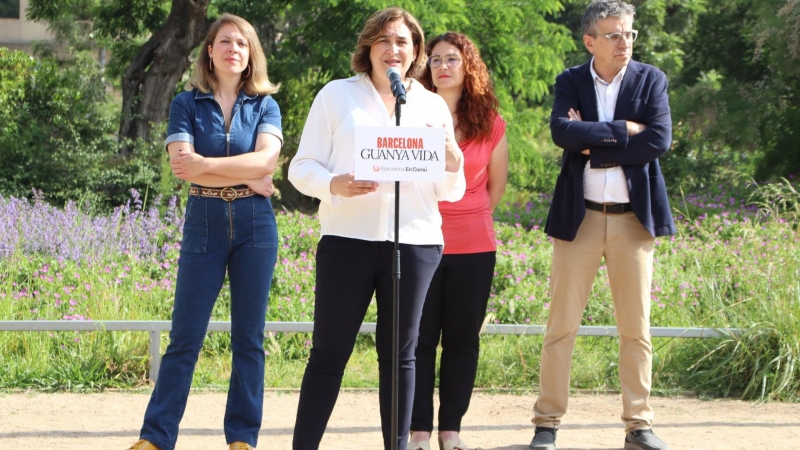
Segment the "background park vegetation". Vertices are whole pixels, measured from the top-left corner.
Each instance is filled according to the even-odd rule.
[[[550,244],[540,230],[561,154],[550,141],[548,124],[553,79],[563,69],[589,59],[580,42],[580,18],[588,0],[473,1],[287,0],[261,1],[214,0],[30,0],[27,17],[47,22],[58,37],[58,47],[41,43],[33,54],[0,50],[0,320],[27,319],[168,320],[182,212],[173,197],[186,188],[170,175],[162,143],[169,101],[184,88],[197,47],[214,18],[222,12],[240,14],[256,26],[269,59],[270,79],[283,85],[276,98],[282,109],[285,139],[282,168],[293,155],[314,94],[329,80],[350,76],[349,56],[364,20],[377,9],[396,3],[419,17],[428,37],[449,30],[463,31],[477,42],[492,73],[508,129],[512,164],[506,201],[497,214],[501,246],[490,319],[505,323],[545,323]],[[681,226],[677,238],[660,241],[653,307],[654,326],[735,326],[750,330],[746,336],[713,341],[657,340],[656,385],[663,391],[690,389],[711,394],[796,400],[798,392],[800,276],[794,175],[800,173],[799,104],[800,62],[800,2],[796,0],[637,0],[635,59],[661,67],[669,77],[674,129],[673,149],[661,161]],[[57,389],[137,385],[145,377],[146,336],[133,333],[0,333],[0,386]],[[277,204],[284,247],[272,294],[270,320],[310,321],[313,313],[313,257],[316,232],[313,201],[298,194],[279,172]],[[478,384],[488,387],[531,387],[538,372],[538,338],[487,337]],[[615,340],[581,338],[574,386],[588,388],[615,388]],[[271,385],[295,385],[304,365],[308,335],[270,336]],[[227,377],[229,340],[222,334],[209,336],[196,383],[213,386]],[[374,361],[366,334],[347,383],[352,386],[374,385]],[[584,323],[612,324],[612,311],[602,272]],[[226,321],[227,301],[223,296],[214,317]]]

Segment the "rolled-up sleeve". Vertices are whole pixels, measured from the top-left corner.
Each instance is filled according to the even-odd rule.
[[[178,95],[173,100],[170,105],[168,126],[167,131],[167,137],[165,141],[165,147],[173,142],[187,142],[194,145],[194,128],[192,122],[192,112],[185,100],[185,95]]]
[[[262,112],[257,129],[257,133],[267,133],[272,134],[279,138],[282,145],[284,141],[282,130],[282,119],[279,106],[275,100],[270,96],[267,100],[262,110]]]
[[[288,174],[288,178],[297,190],[306,195],[320,199],[324,203],[335,205],[340,202],[330,193],[330,185],[334,175],[328,168],[333,150],[333,136],[325,99],[325,91],[324,87],[316,96],[309,112],[301,137],[297,152],[290,163]]]

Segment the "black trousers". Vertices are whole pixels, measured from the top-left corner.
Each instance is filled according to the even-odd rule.
[[[437,347],[441,336],[442,353],[440,365],[439,384],[440,407],[438,417],[440,431],[460,431],[462,418],[468,409],[476,375],[479,355],[480,331],[485,315],[493,278],[496,259],[496,252],[444,255],[431,283],[424,305],[416,356],[417,362],[416,387],[411,425],[410,430],[431,432],[433,428],[434,409],[433,396],[436,377],[435,368]]]
[[[394,243],[390,242],[376,242],[324,235],[318,244],[317,255],[314,329],[309,359],[303,378],[293,438],[293,450],[317,450],[337,399],[345,367],[351,355],[359,329],[374,293],[378,309],[376,340],[379,365],[379,398],[384,447],[391,449],[392,313]],[[401,245],[400,309],[399,326],[399,382],[398,449],[406,449],[414,393],[415,371],[414,350],[416,346],[423,303],[433,274],[440,261],[442,249],[440,245]]]

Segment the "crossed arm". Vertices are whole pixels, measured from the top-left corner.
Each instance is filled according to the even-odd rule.
[[[583,121],[580,111],[580,103],[575,77],[571,74],[566,72],[558,76],[555,88],[555,99],[551,119],[551,131],[554,142],[568,152],[588,154],[591,168],[601,168],[642,164],[653,161],[668,151],[671,144],[671,120],[668,101],[666,77],[661,72],[657,73],[645,92],[641,93],[646,102],[637,120],[616,120],[609,122],[591,122]]]
[[[196,153],[193,145],[188,142],[178,141],[170,143],[168,147],[173,174],[180,179],[206,187],[226,187],[244,184],[263,196],[270,196],[274,192],[274,188],[271,176],[277,165],[281,142],[279,138],[269,133],[259,133],[257,137],[254,152],[223,158],[207,158]]]
[[[634,136],[647,129],[647,125],[631,121],[625,121],[627,131],[627,135],[630,137]],[[571,108],[568,112],[568,121],[582,121],[582,116],[581,118],[580,112]],[[587,148],[581,151],[581,153],[586,155],[590,155],[591,150]]]

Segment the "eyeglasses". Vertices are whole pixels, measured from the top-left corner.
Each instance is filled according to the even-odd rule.
[[[428,65],[432,68],[438,68],[444,63],[451,68],[455,68],[459,66],[462,61],[460,57],[451,55],[444,58],[437,56],[430,57],[428,60]]]
[[[633,30],[629,31],[620,33],[618,32],[601,35],[600,36],[607,38],[612,45],[618,45],[623,37],[624,35],[625,40],[633,43],[636,39],[638,34],[638,30]]]

